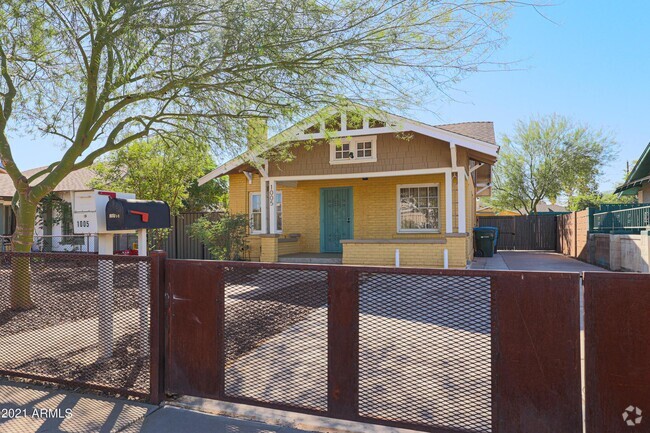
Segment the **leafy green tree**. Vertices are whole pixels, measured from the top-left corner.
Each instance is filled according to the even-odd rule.
[[[241,260],[244,256],[246,246],[245,239],[247,235],[247,230],[249,222],[249,218],[247,214],[233,214],[225,213],[217,217],[202,217],[190,226],[190,235],[204,243],[212,255],[219,260]]]
[[[154,137],[147,140],[136,141],[107,155],[93,166],[97,176],[92,183],[93,188],[135,193],[139,199],[162,200],[169,204],[172,216],[187,208],[188,204],[192,206],[216,209],[222,207],[221,203],[226,193],[225,185],[221,183],[211,183],[201,186],[197,186],[197,179],[214,168],[215,164],[212,158],[210,147],[205,143],[194,141],[181,143],[160,137]],[[149,248],[161,248],[171,229],[154,229],[149,232]],[[195,208],[191,210],[205,210]]]
[[[17,190],[12,204],[16,215],[15,251],[30,251],[37,205],[69,172],[91,166],[97,158],[156,132],[161,136],[181,132],[238,154],[235,143],[244,143],[245,120],[254,116],[280,121],[293,120],[305,111],[346,99],[378,106],[398,106],[412,103],[478,69],[503,39],[501,32],[511,6],[509,1],[459,0],[455,2],[359,0],[325,2],[298,0],[5,0],[0,3],[0,159]],[[14,161],[9,129],[55,137],[65,150],[61,158],[28,179]],[[30,278],[24,277],[12,283],[11,302],[14,308],[31,308]]]
[[[228,204],[228,186],[225,178],[218,178],[199,187],[197,180],[192,181],[188,189],[188,196],[183,201],[183,210],[191,212],[212,211],[218,211],[226,208]]]
[[[593,192],[595,193],[581,194],[574,196],[569,199],[569,209],[573,211],[580,211],[589,208],[598,208],[604,204],[632,204],[637,202],[637,196],[618,196],[617,194],[609,193],[603,193]]]
[[[597,189],[597,182],[603,167],[613,155],[615,147],[614,141],[602,131],[592,129],[585,125],[578,124],[565,117],[557,115],[551,115],[532,119],[527,122],[519,121],[512,136],[503,136],[503,143],[493,175],[493,192],[490,204],[498,209],[514,209],[534,214],[538,203],[544,199],[555,203],[560,196],[572,197],[591,193]]]
[[[207,188],[193,186],[197,179],[215,167],[209,146],[203,142],[191,141],[180,143],[175,141],[163,140],[160,136],[151,139],[136,141],[107,155],[92,167],[97,175],[91,185],[97,189],[108,189],[123,192],[131,192],[141,199],[163,200],[169,204],[172,214],[177,214],[184,209],[188,201],[201,201],[208,205],[207,201],[211,198],[218,200],[223,198],[224,190],[216,191],[216,187],[212,185]],[[195,200],[190,197],[191,191],[201,196]],[[219,202],[213,202],[210,206],[219,207]]]

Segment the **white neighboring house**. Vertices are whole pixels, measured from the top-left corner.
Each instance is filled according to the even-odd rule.
[[[55,206],[51,209],[45,209],[47,215],[51,215],[51,219],[47,217],[44,223],[35,222],[35,233],[33,249],[41,251],[74,252],[97,252],[96,236],[74,236],[71,207],[72,199],[75,191],[91,191],[90,182],[96,175],[91,169],[83,168],[72,173],[65,177],[53,191],[56,197],[61,200],[61,206]],[[9,175],[1,170],[0,175],[0,234],[6,237],[11,236],[15,227],[15,219],[11,207],[11,203],[15,190]],[[25,170],[24,174],[28,177],[44,169],[44,167]]]

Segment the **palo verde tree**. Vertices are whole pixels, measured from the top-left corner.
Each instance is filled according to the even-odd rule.
[[[592,129],[585,125],[578,124],[565,117],[557,115],[534,118],[527,122],[519,121],[512,136],[503,136],[503,143],[493,175],[493,191],[490,203],[494,208],[524,211],[530,214],[534,214],[539,203],[545,199],[555,202],[558,197],[564,196],[569,198],[597,190],[597,182],[603,168],[613,155],[615,143],[610,137],[601,131]]]
[[[13,204],[17,222],[14,237],[15,251],[29,251],[37,204],[70,172],[90,165],[99,157],[150,134],[189,134],[236,154],[235,143],[244,143],[244,120],[251,117],[290,121],[305,111],[345,99],[372,105],[399,105],[426,96],[427,92],[450,85],[485,62],[502,39],[500,30],[508,15],[509,1],[461,0],[450,2],[423,0],[59,0],[4,0],[0,5],[0,158],[17,189]],[[28,179],[14,161],[10,129],[56,137],[65,148],[61,158]],[[13,285],[11,302],[16,309],[32,306],[28,284]]]

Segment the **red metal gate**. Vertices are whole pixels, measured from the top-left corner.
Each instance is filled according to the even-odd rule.
[[[650,421],[646,418],[650,413],[650,274],[599,273],[584,273],[585,304],[586,394],[586,424],[588,433],[605,432],[650,432]]]
[[[446,271],[430,269],[407,269],[167,260],[165,268],[167,312],[165,391],[170,394],[182,394],[435,432],[578,432],[582,430],[579,341],[579,274],[508,272]]]

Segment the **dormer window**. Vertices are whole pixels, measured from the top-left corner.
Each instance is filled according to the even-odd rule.
[[[377,162],[376,147],[376,136],[361,136],[359,137],[352,137],[348,139],[337,139],[330,141],[330,164],[360,163],[367,162]]]

